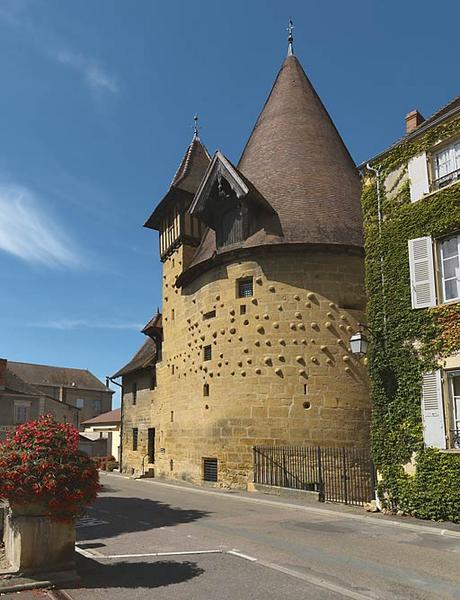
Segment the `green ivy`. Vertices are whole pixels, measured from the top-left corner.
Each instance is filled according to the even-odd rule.
[[[372,446],[375,463],[382,477],[379,487],[380,496],[388,506],[427,519],[444,519],[460,522],[460,456],[424,448],[421,415],[421,393],[423,373],[436,368],[439,359],[460,350],[460,305],[449,305],[428,309],[411,309],[407,240],[429,235],[435,238],[460,230],[460,183],[442,189],[414,203],[410,203],[409,184],[406,178],[408,160],[416,154],[430,149],[435,143],[460,131],[460,119],[433,128],[415,140],[402,142],[391,149],[372,165],[380,171],[380,199],[383,218],[379,229],[377,187],[376,179],[369,177],[364,180],[362,202],[364,217],[369,327],[374,337],[369,352],[369,369],[373,407]],[[399,173],[391,189],[387,193],[384,183],[388,175],[399,169]],[[415,457],[416,475],[408,475],[402,467]]]

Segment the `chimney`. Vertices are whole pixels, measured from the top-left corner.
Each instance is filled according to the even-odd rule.
[[[5,389],[6,385],[6,375],[7,363],[7,359],[0,358],[0,391]]]
[[[405,118],[406,128],[406,134],[411,132],[425,121],[425,118],[420,114],[418,110],[415,109],[407,114]]]

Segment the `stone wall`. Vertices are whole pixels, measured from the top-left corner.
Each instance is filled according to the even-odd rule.
[[[125,444],[123,450],[125,468],[139,472],[140,458],[147,448],[140,433],[150,427],[157,429],[155,475],[201,482],[203,457],[216,457],[219,462],[219,486],[245,486],[252,471],[252,446],[259,444],[297,444],[366,447],[368,442],[370,408],[365,367],[348,352],[348,339],[362,319],[365,302],[362,256],[344,250],[275,248],[253,251],[246,256],[207,271],[182,290],[173,286],[182,269],[187,248],[181,247],[163,264],[163,316],[164,338],[162,361],[157,364],[157,390],[138,393],[137,407],[130,407],[128,396],[125,402]],[[237,298],[237,280],[244,277],[253,277],[254,295],[249,298]],[[130,431],[136,422],[140,430],[139,451],[128,451]],[[204,347],[210,345],[212,360],[203,360]]]

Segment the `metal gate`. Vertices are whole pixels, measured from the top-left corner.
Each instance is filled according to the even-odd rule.
[[[319,491],[321,500],[356,505],[362,505],[375,498],[375,470],[369,452],[363,449],[345,448],[331,448],[296,446],[258,446],[253,448],[254,456],[254,483],[295,489]]]

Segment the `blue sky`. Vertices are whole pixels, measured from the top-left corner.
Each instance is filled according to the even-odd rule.
[[[139,330],[160,304],[161,267],[156,233],[141,226],[167,188],[192,135],[193,113],[200,114],[202,140],[211,152],[218,148],[236,162],[285,55],[287,19],[294,18],[295,50],[358,164],[383,149],[404,133],[404,114],[416,107],[426,116],[460,93],[456,47],[460,14],[459,2],[445,0],[441,14],[431,2],[419,1],[259,1],[254,2],[122,0],[0,0],[0,356],[13,360],[88,368],[101,378],[115,371],[130,358],[144,340]]]

